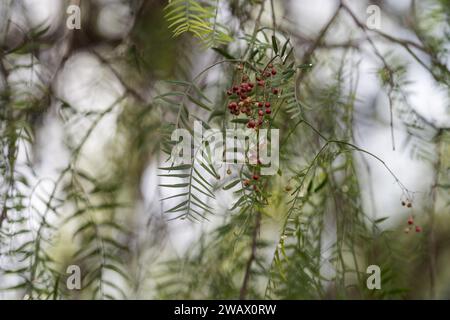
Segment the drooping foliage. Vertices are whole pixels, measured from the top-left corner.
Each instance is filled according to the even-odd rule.
[[[88,33],[73,40],[72,46],[93,56],[114,77],[123,89],[115,100],[104,109],[87,111],[72,105],[55,92],[55,84],[74,48],[61,59],[49,80],[27,79],[38,86],[39,95],[23,91],[8,76],[17,69],[28,68],[33,75],[39,51],[45,51],[49,29],[40,27],[26,31],[20,45],[4,46],[1,55],[0,135],[2,151],[0,157],[0,288],[21,298],[40,299],[94,298],[242,299],[409,298],[438,296],[438,281],[444,257],[437,254],[448,237],[446,218],[436,214],[448,210],[448,126],[427,119],[412,106],[407,76],[408,64],[395,53],[380,53],[378,40],[401,48],[411,59],[421,65],[441,88],[448,90],[449,72],[444,61],[448,48],[448,5],[436,1],[414,19],[415,42],[368,29],[346,2],[340,2],[331,18],[313,39],[302,37],[290,25],[281,22],[275,10],[286,5],[285,1],[213,1],[173,0],[163,5],[140,1],[131,32],[107,53]],[[427,229],[419,233],[412,225],[385,228],[390,213],[376,218],[369,162],[382,168],[402,195],[398,206],[415,207],[418,194],[401,181],[392,167],[377,154],[360,147],[356,123],[375,120],[356,109],[362,103],[359,82],[361,53],[368,51],[379,67],[375,72],[387,106],[392,148],[410,150],[412,158],[420,159],[434,167],[431,191],[423,197],[425,215],[416,219]],[[64,129],[64,145],[69,161],[50,179],[37,173],[39,153],[35,149],[47,116],[55,117]],[[249,159],[245,163],[216,161],[217,140],[195,140],[195,131],[214,132],[226,142],[226,129],[242,130],[259,143],[255,154],[250,153],[251,144],[235,147]],[[108,118],[113,120],[112,133],[105,152],[89,152],[89,143],[100,133],[99,128]],[[352,38],[344,44],[329,43],[330,32],[341,25],[364,34],[364,47]],[[182,130],[191,136],[189,161],[181,163],[173,131]],[[276,144],[281,162],[273,174],[262,174],[270,165],[260,158],[260,147],[270,151]],[[383,290],[368,290],[366,268],[373,263],[381,267]],[[67,266],[80,266],[82,289],[69,290]],[[201,227],[190,242],[177,236],[178,228]],[[394,133],[402,127],[408,135],[403,145]],[[30,57],[28,66],[19,65],[14,58],[24,55]],[[435,37],[433,27],[445,28],[445,39]],[[280,135],[263,135],[273,129]],[[326,82],[319,73],[327,72]],[[100,165],[94,161],[98,157],[104,162]],[[220,16],[225,10],[231,17]],[[413,287],[417,278],[421,286]],[[218,157],[226,159],[226,151]]]

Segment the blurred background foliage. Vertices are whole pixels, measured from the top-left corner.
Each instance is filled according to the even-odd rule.
[[[0,297],[26,299],[234,299],[243,298],[304,299],[399,299],[450,298],[449,135],[449,25],[450,3],[445,0],[410,1],[184,0],[128,0],[55,1],[8,0],[0,2],[0,173]],[[274,126],[280,129],[280,173],[269,179],[264,194],[268,202],[265,206],[252,201],[238,185],[226,188],[245,172],[237,166],[216,166],[217,177],[210,177],[201,169],[197,181],[204,176],[215,200],[201,199],[207,220],[175,219],[169,211],[177,202],[160,200],[177,194],[176,178],[157,168],[170,166],[171,132],[178,127],[191,129],[194,119],[201,119],[205,125],[223,129],[234,125],[222,107],[228,102],[225,92],[234,82],[242,61],[260,68],[283,48],[286,63],[278,64],[283,98]],[[367,290],[367,266],[381,266],[381,290]],[[79,265],[82,277],[82,290],[68,290],[68,265]],[[66,27],[68,5],[80,6],[81,29],[70,30]],[[377,5],[381,11],[380,30],[366,27],[368,5]],[[179,93],[191,95],[188,102],[179,99]],[[180,171],[190,179],[192,172]]]

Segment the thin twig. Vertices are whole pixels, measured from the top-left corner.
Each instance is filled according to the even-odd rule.
[[[242,286],[240,292],[240,299],[242,300],[246,299],[247,294],[248,290],[248,286],[252,264],[256,257],[257,242],[260,229],[261,221],[261,214],[259,210],[256,214],[255,221],[255,226],[253,231],[252,242],[251,253],[249,258],[247,262],[246,269]]]

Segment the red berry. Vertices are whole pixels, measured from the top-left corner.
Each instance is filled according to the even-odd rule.
[[[240,100],[244,100],[248,97],[244,94],[241,94],[240,96]]]
[[[422,228],[420,226],[416,226],[415,231],[418,233],[422,231]]]
[[[250,120],[247,124],[247,127],[250,128],[254,128],[256,124],[254,120]]]
[[[233,92],[237,92],[239,89],[239,87],[237,86],[233,86],[232,90]]]
[[[260,177],[256,174],[254,174],[253,177],[254,180],[258,180],[259,178]]]
[[[264,114],[265,113],[261,110],[258,110],[258,114],[259,116],[263,116]]]
[[[274,67],[271,71],[271,73],[272,75],[276,75],[277,72],[275,68]]]
[[[409,226],[410,225],[414,224],[413,218],[411,217],[409,217],[408,222]]]
[[[229,95],[232,95],[233,92],[231,91],[233,90],[227,90],[226,94],[227,92],[227,95],[231,96]]]
[[[268,64],[267,68],[268,67],[269,68],[273,68],[273,64],[272,63]]]
[[[248,85],[251,89],[252,88],[254,87],[254,83],[248,83]]]
[[[264,80],[259,80],[258,82],[258,86],[264,86],[265,82]]]
[[[271,105],[270,102],[266,102],[265,105],[266,108],[270,108]]]
[[[266,108],[265,112],[267,113],[265,114],[271,114],[271,109],[270,108]]]
[[[258,102],[258,107],[262,108],[263,107],[263,103],[262,102]]]
[[[267,77],[270,77],[271,73],[267,71],[265,73],[264,71],[264,75],[267,79]]]
[[[237,103],[235,102],[231,102],[230,104],[229,102],[228,108],[231,109],[236,109],[237,107]]]
[[[275,88],[272,90],[273,94],[277,95],[279,92],[280,91],[276,88]]]

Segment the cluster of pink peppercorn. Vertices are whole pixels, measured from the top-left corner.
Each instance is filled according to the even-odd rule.
[[[416,225],[412,216],[410,216],[407,222],[408,226],[404,231],[405,233],[409,233],[412,229],[414,225],[415,232],[417,232],[418,233],[422,231],[422,229],[420,226]],[[408,200],[406,201],[402,201],[402,206],[407,206],[405,207],[411,208],[412,206],[412,202]]]
[[[231,114],[237,116],[241,114],[245,114],[248,120],[246,124],[248,128],[260,128],[264,122],[265,117],[269,117],[272,112],[269,94],[278,95],[280,90],[277,88],[268,88],[267,81],[263,79],[268,78],[277,74],[277,70],[270,63],[265,70],[261,71],[261,75],[255,77],[257,89],[255,87],[255,83],[249,81],[248,75],[244,74],[242,76],[242,81],[238,84],[227,90],[227,95],[230,96],[230,101],[228,105],[228,108]],[[242,66],[238,69],[242,70]]]

